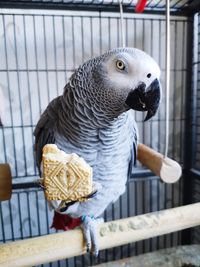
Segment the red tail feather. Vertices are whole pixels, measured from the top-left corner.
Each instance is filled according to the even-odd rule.
[[[55,228],[57,230],[63,230],[65,231],[73,229],[81,224],[81,219],[79,218],[73,218],[66,214],[61,214],[55,211],[53,221],[51,228]]]

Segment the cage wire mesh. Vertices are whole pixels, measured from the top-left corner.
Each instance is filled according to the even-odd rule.
[[[1,57],[0,72],[0,86],[4,94],[6,110],[4,121],[4,127],[0,129],[0,162],[7,162],[11,165],[13,178],[14,189],[11,200],[0,203],[0,242],[4,242],[48,234],[55,232],[50,227],[53,214],[49,211],[42,191],[31,184],[39,176],[34,162],[33,145],[33,130],[40,115],[52,98],[62,93],[64,86],[76,67],[83,62],[110,49],[120,46],[120,27],[119,14],[98,12],[57,11],[13,10],[2,9],[0,15],[0,53]],[[170,133],[169,156],[183,164],[185,155],[185,139],[186,101],[185,97],[186,93],[188,68],[187,63],[189,38],[188,31],[191,27],[192,22],[190,18],[173,16],[171,20],[171,50]],[[131,178],[128,182],[126,193],[116,202],[108,207],[104,214],[105,220],[112,220],[183,205],[182,179],[177,184],[168,185],[160,182],[158,178],[147,171],[138,164],[134,170]],[[150,54],[160,65],[162,72],[161,82],[164,88],[165,66],[165,16],[150,14],[146,15],[124,14],[125,26],[125,40],[127,46],[140,48]],[[181,244],[181,234],[178,232],[171,234],[99,252],[97,261],[88,255],[48,264],[44,266],[85,266],[126,257]],[[143,124],[144,114],[135,112],[140,134],[140,141],[161,152],[164,151],[165,104],[164,100],[157,115],[149,122]],[[163,87],[163,99],[165,99],[165,91]],[[154,2],[149,0],[149,5]],[[182,1],[176,1],[177,4]]]

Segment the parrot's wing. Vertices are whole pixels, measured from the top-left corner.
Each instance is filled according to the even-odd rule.
[[[60,102],[60,97],[59,97],[50,102],[50,103],[44,112],[41,116],[39,121],[38,122],[34,131],[35,141],[35,153],[36,161],[39,171],[42,158],[42,151],[43,147],[47,144],[51,144],[55,143],[55,138],[54,134],[55,124],[57,120],[58,117],[57,112]]]
[[[137,153],[138,137],[138,130],[135,122],[133,129],[134,133],[133,138],[133,143],[132,147],[130,160],[128,170],[128,180],[131,176],[133,167],[136,163],[137,157]]]

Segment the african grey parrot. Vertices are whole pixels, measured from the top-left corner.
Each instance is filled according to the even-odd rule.
[[[136,124],[131,109],[142,111],[147,111],[146,120],[150,119],[156,112],[159,106],[161,91],[159,80],[160,74],[160,69],[156,62],[151,57],[141,50],[133,48],[117,48],[86,62],[75,71],[66,85],[63,94],[51,101],[38,122],[34,132],[35,138],[35,145],[37,165],[40,168],[43,146],[48,143],[54,143],[61,149],[68,153],[75,153],[84,158],[90,165],[93,169],[93,181],[101,185],[96,193],[90,201],[73,203],[65,208],[56,212],[67,214],[74,218],[80,218],[84,236],[88,250],[91,249],[96,255],[98,252],[98,246],[96,236],[96,228],[97,218],[102,214],[109,204],[117,200],[120,195],[124,193],[127,179],[131,171],[132,164],[136,156],[135,152],[137,147],[138,134]]]

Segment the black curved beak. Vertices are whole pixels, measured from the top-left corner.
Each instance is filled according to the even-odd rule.
[[[3,127],[3,123],[2,125],[1,117],[0,119],[0,127]]]
[[[158,109],[160,101],[161,95],[161,86],[158,80],[156,78],[147,89],[144,83],[139,84],[137,88],[130,92],[125,102],[130,108],[139,111],[147,111],[147,114],[144,121],[148,120],[155,115]]]

